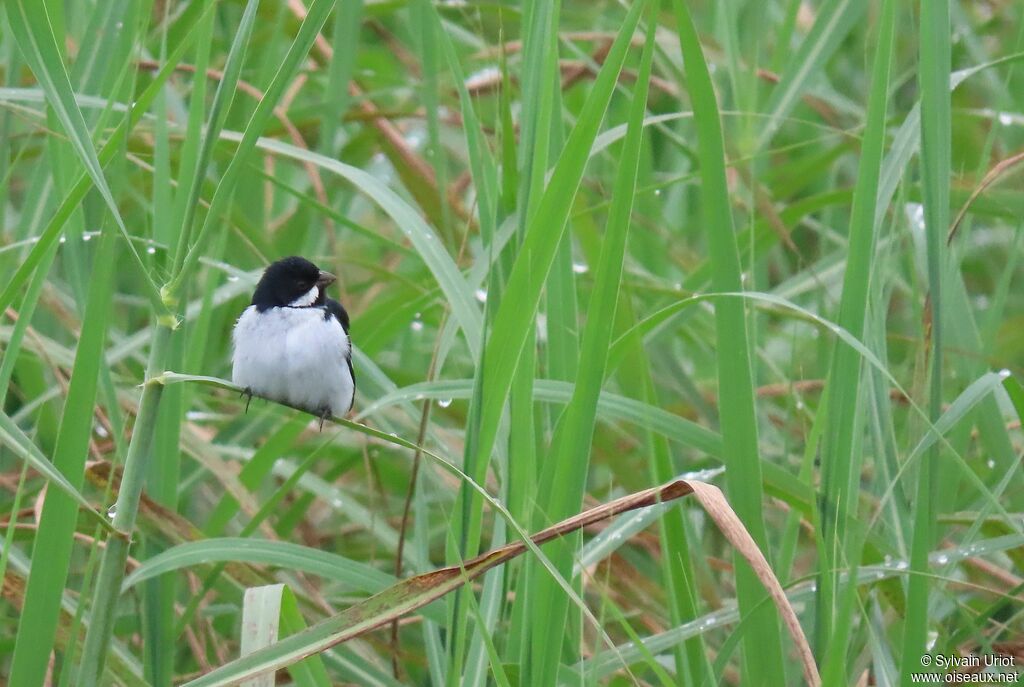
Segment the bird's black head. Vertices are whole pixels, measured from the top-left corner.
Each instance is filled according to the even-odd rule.
[[[334,276],[319,269],[316,265],[302,257],[292,256],[278,260],[266,268],[253,294],[252,303],[261,313],[271,307],[323,305],[325,297],[324,288],[335,281]]]

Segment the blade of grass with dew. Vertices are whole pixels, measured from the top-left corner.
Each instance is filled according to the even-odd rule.
[[[179,191],[175,199],[175,219],[180,230],[171,269],[184,271],[186,255],[189,251],[197,207],[214,148],[219,139],[232,103],[256,20],[259,0],[248,0],[235,36],[232,41],[222,77],[219,81],[202,133],[198,156],[191,166],[195,148],[186,148],[179,178]],[[188,126],[190,135],[197,135],[203,122],[205,106],[205,79],[199,77],[198,81],[202,83],[191,102]],[[203,229],[207,226],[215,210],[214,206],[223,189],[232,185],[225,171],[225,177],[217,187]],[[200,48],[196,63],[203,67],[209,60],[209,44]],[[200,27],[203,39],[210,39],[213,26],[211,20]],[[268,91],[264,99],[272,97]],[[237,158],[232,158],[232,168]]]
[[[849,565],[855,570],[861,559],[861,542],[845,528],[846,517],[838,518],[834,510],[847,509],[849,517],[856,517],[857,494],[861,483],[861,453],[854,449],[860,428],[853,419],[864,416],[858,408],[862,403],[861,384],[861,358],[855,350],[841,345],[835,349],[827,382],[828,404],[828,424],[823,436],[822,457],[823,502],[819,534],[828,557],[823,562],[818,608],[819,655],[824,657],[824,679],[831,684],[848,680],[846,655],[855,602],[855,585],[848,584],[846,590],[837,587],[839,569]],[[894,38],[895,2],[884,0],[881,10],[864,135],[849,224],[846,266],[837,321],[852,337],[863,339],[877,228],[876,207],[886,134],[886,117]]]
[[[11,683],[23,685],[41,685],[44,680],[57,629],[61,600],[70,565],[79,504],[61,491],[49,489],[45,500],[32,551],[33,564],[28,577],[23,608],[12,660],[10,677]],[[83,326],[76,353],[53,460],[54,467],[59,470],[74,489],[79,490],[83,484],[84,466],[93,427],[93,415],[99,367],[94,362],[102,356],[112,297],[114,267],[117,247],[113,228],[104,228],[94,264]]]
[[[745,310],[742,302],[728,303],[716,304],[715,312],[719,394],[719,412],[727,468],[726,481],[732,504],[762,551],[771,561],[763,515],[764,499],[752,376]],[[739,259],[726,179],[724,147],[715,92],[694,25],[684,0],[672,0],[696,125],[702,184],[702,215],[711,255],[713,288],[720,292],[742,290]],[[736,570],[738,599],[742,617],[755,616],[744,645],[744,679],[752,685],[785,685],[784,656],[778,624],[752,571],[742,560],[737,560]]]
[[[502,88],[499,105],[501,119],[504,169],[502,208],[510,213],[516,228],[514,238],[502,252],[492,240],[489,250],[501,258],[488,279],[487,311],[492,328],[509,284],[505,279],[522,247],[528,225],[540,199],[550,162],[557,155],[551,138],[561,135],[557,132],[558,66],[557,33],[561,6],[560,2],[524,2],[522,24],[523,61],[520,70],[520,108],[518,119],[519,135],[509,135],[508,123],[513,118],[508,106],[514,96],[509,91],[509,66],[502,53]],[[512,378],[508,394],[508,437],[495,444],[499,461],[496,471],[501,477],[509,502],[522,507],[518,494],[532,493],[537,461],[535,415],[532,405],[534,376],[537,363],[535,319],[531,319],[525,335],[522,359]],[[476,369],[471,421],[467,426],[473,441],[467,442],[464,452],[465,465],[471,472],[476,471],[488,366],[481,364]],[[460,519],[459,539],[448,558],[450,563],[466,557],[466,543],[473,537],[471,523],[474,504],[463,489],[456,504]],[[459,632],[456,650],[462,651],[466,613],[459,607],[476,604],[468,587],[459,590],[450,603]],[[511,614],[510,641],[506,649],[507,656],[516,657],[524,635],[519,608],[513,608]],[[476,661],[453,675],[482,668],[483,646],[476,640]],[[493,576],[511,574],[503,568],[493,573],[489,590],[498,591]],[[493,609],[492,599],[481,597],[481,604]],[[496,529],[492,537],[504,535]],[[514,464],[507,458],[516,455]]]
[[[475,455],[467,465],[473,470],[474,479],[486,473],[512,380],[535,317],[545,279],[549,271],[566,222],[574,195],[579,186],[589,151],[628,51],[630,39],[638,23],[643,3],[636,3],[627,14],[579,116],[577,127],[571,132],[540,201],[533,221],[528,224],[523,245],[515,262],[483,356],[483,400]],[[466,555],[470,555],[477,549],[480,533],[480,511],[478,506],[473,509],[466,531]]]
[[[214,228],[221,222],[231,200],[240,175],[245,168],[257,146],[257,142],[274,114],[274,110],[303,60],[307,57],[308,53],[333,7],[333,0],[315,0],[311,5],[272,80],[252,114],[238,143],[238,147],[217,186],[205,218],[191,244],[191,231],[185,226],[185,241],[178,252],[173,277],[162,289],[163,297],[171,302],[175,300],[184,280],[190,277],[196,266],[206,242]],[[234,41],[232,49],[233,54],[239,41]],[[241,60],[237,66],[241,70]],[[243,49],[239,44],[238,51]]]
[[[35,76],[46,93],[48,102],[61,124],[93,183],[100,193],[125,239],[130,253],[142,277],[147,297],[155,307],[162,307],[158,290],[149,273],[144,262],[129,237],[129,233],[105,178],[101,162],[94,148],[84,119],[78,107],[45,9],[26,7],[24,0],[11,0],[5,3],[10,28]]]
[[[492,256],[502,255],[497,246],[497,168],[492,155],[480,137],[481,125],[465,84],[465,77],[452,42],[432,5],[424,1],[423,6],[429,9],[428,19],[432,24],[431,38],[439,42],[456,83],[464,124],[463,129],[477,201],[481,237],[484,249]],[[448,680],[461,679],[468,684],[479,684],[484,667],[485,649],[482,639],[492,632],[501,611],[505,585],[502,578],[507,572],[502,569],[488,573],[480,605],[485,609],[482,613],[467,593],[460,590],[449,604],[454,622],[449,628],[448,641],[449,647],[444,666]],[[484,315],[486,324],[493,318],[496,305],[500,302],[500,269],[489,271]],[[473,618],[488,620],[469,640],[473,643],[467,648],[465,627],[469,619],[467,615],[456,610],[461,604],[471,604],[476,611]],[[426,641],[431,650],[437,652],[442,642],[436,628],[427,622],[424,627]],[[476,421],[480,415],[474,413],[467,427],[467,434],[474,435],[477,430]],[[519,437],[533,438],[532,428],[519,427],[515,432]],[[417,543],[424,550],[429,544],[425,539]],[[521,421],[518,416],[513,416],[512,422],[519,426]],[[465,450],[471,452],[473,443],[468,441]],[[463,667],[463,656],[468,650],[468,656]],[[420,527],[421,536],[426,532]],[[480,347],[485,343],[481,337]]]
[[[171,147],[167,91],[163,91],[154,103],[157,115],[154,137],[154,151],[152,237],[164,246],[173,246],[187,206],[188,176],[194,170],[199,147],[203,139],[201,128],[204,118],[207,80],[201,76],[206,74],[212,42],[213,14],[200,23],[195,62],[195,73],[200,76],[193,81],[185,136],[179,151],[179,185],[173,186],[171,171]],[[172,685],[177,646],[174,633],[177,580],[170,574],[149,583],[143,591],[142,636],[147,676],[154,685]],[[148,477],[146,491],[155,500],[173,512],[177,512],[181,471],[181,421],[186,401],[186,388],[170,389],[158,413],[154,453],[154,469]],[[173,342],[169,364],[177,368],[185,356],[183,336]],[[147,538],[144,551],[147,559],[165,550],[165,543]],[[167,269],[175,256],[164,250],[153,263]],[[161,62],[166,59],[168,35],[165,23],[160,44]],[[164,6],[164,17],[170,8]]]
[[[572,397],[559,419],[551,443],[551,456],[542,469],[538,501],[546,517],[557,521],[580,509],[586,488],[598,400],[604,378],[623,269],[638,174],[644,118],[653,56],[655,21],[650,21],[628,113],[628,127],[612,192],[612,201],[582,336],[579,363]],[[548,618],[543,631],[535,630],[531,644],[528,664],[531,684],[551,684],[555,681],[560,656],[567,640],[570,647],[579,641],[566,627],[567,599],[544,577],[534,570],[533,584],[528,587],[531,616]],[[579,537],[570,537],[548,545],[552,560],[566,576],[570,573],[574,554],[580,543]],[[656,16],[658,3],[644,3],[648,20]]]
[[[930,332],[925,332],[929,350],[930,382],[928,386],[930,420],[936,420],[942,412],[943,324],[944,312],[941,290],[946,232],[949,226],[951,156],[951,102],[949,88],[951,72],[950,37],[950,10],[948,0],[921,3],[920,28],[919,81],[921,92],[921,167],[926,234],[928,275],[927,321]],[[920,463],[916,477],[910,569],[923,573],[928,566],[927,557],[936,536],[935,518],[937,505],[934,498],[937,486],[939,449],[936,445]],[[902,654],[900,662],[901,684],[908,687],[924,653],[929,623],[929,594],[931,582],[926,575],[911,575],[908,584],[907,612],[904,622]]]
[[[167,61],[136,101],[134,106],[128,111],[99,152],[98,157],[101,165],[107,164],[122,147],[124,138],[142,118],[160,90],[173,73],[196,34],[192,30],[199,19],[212,11],[215,3],[190,3],[175,26],[174,40],[170,41],[176,47],[168,55]],[[33,272],[56,242],[66,221],[79,206],[86,194],[92,187],[92,178],[84,171],[65,196],[53,216],[47,223],[28,255],[24,258],[0,295],[0,311],[5,311],[13,301]]]

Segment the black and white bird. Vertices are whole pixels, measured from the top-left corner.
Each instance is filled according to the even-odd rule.
[[[326,296],[325,289],[337,279],[302,257],[291,256],[277,261],[266,268],[253,294],[251,305],[245,309],[236,323],[233,334],[233,382],[248,393],[304,409],[323,419],[331,415],[343,416],[352,408],[355,391],[348,314],[340,303]]]

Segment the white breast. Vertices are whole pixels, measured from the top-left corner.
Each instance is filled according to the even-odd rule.
[[[241,314],[234,331],[233,380],[235,384],[251,389],[255,395],[286,402],[318,414],[328,408],[332,414],[342,416],[350,409],[354,393],[354,384],[347,361],[351,353],[350,341],[336,318],[325,319],[325,310],[321,308],[271,308],[261,314],[251,305]]]

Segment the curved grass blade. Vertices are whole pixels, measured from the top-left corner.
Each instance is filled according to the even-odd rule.
[[[526,551],[528,547],[527,541],[520,541],[493,550],[457,566],[443,568],[405,580],[383,592],[299,633],[266,648],[232,662],[188,683],[184,687],[217,687],[230,684],[290,665],[297,661],[388,623],[394,619],[420,608]],[[820,684],[808,646],[793,610],[763,557],[717,488],[700,482],[676,480],[667,484],[632,494],[589,510],[543,530],[528,539],[535,546],[621,513],[667,502],[694,493],[730,541],[748,557],[768,588],[800,650],[806,678],[811,686]]]
[[[396,582],[394,577],[371,566],[357,562],[339,555],[288,542],[235,537],[223,537],[190,542],[170,548],[148,559],[124,579],[122,593],[141,583],[165,573],[208,563],[231,562],[257,563],[292,570],[299,570],[347,585],[361,592],[376,593]]]

